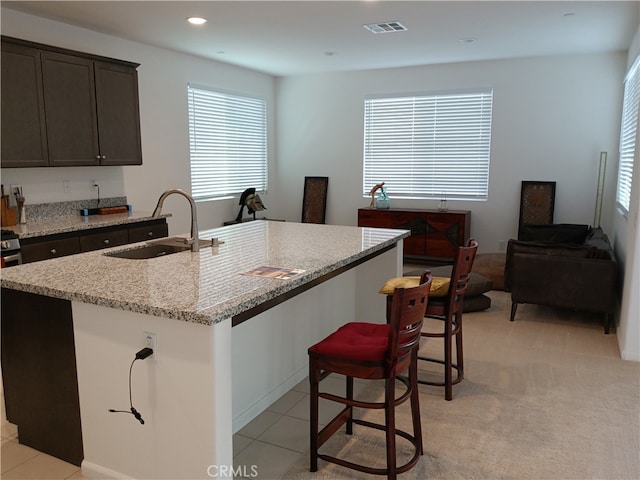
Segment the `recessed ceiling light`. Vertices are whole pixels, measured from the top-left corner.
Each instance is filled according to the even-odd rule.
[[[332,56],[336,55],[336,52],[331,51],[328,51],[324,52],[324,55],[327,56]]]
[[[188,17],[187,20],[190,23],[194,25],[201,25],[206,23],[207,21],[207,19],[200,17]]]
[[[382,33],[390,33],[404,31],[409,30],[399,22],[394,21],[392,22],[387,22],[371,24],[363,25],[364,28],[375,34]]]
[[[463,38],[459,39],[459,42],[462,43],[468,44],[473,43],[477,41],[477,38],[471,37],[465,37],[467,38]]]

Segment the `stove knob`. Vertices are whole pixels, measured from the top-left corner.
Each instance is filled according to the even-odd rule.
[[[5,240],[0,242],[0,246],[3,250],[5,249],[9,249],[10,247],[10,242]]]

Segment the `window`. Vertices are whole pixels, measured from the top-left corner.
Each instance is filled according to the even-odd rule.
[[[438,199],[444,194],[448,199],[487,200],[488,189],[492,104],[492,89],[476,92],[384,98],[365,98],[365,113],[363,195],[367,196],[374,184],[385,181],[390,197]]]
[[[188,85],[189,128],[192,196],[197,200],[201,200],[238,194],[253,186],[258,191],[265,191],[267,187],[266,103],[263,99],[240,96],[198,88]]]
[[[620,143],[620,155],[618,172],[617,193],[616,201],[625,214],[629,212],[634,161],[634,157],[636,146],[636,135],[638,126],[640,93],[640,55],[635,61],[628,73],[625,82],[622,119]]]

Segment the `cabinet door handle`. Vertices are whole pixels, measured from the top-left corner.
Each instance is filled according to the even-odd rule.
[[[103,159],[106,159],[106,155],[102,155],[101,158],[101,159],[105,160]]]
[[[148,234],[149,237],[153,237],[153,232],[151,231],[149,231]]]
[[[102,156],[98,155],[97,154],[96,159],[100,160],[102,158],[100,157]]]
[[[50,252],[52,255],[56,255],[57,252],[56,249],[51,249]]]
[[[108,245],[110,243],[109,239],[106,239],[102,242],[106,245]]]

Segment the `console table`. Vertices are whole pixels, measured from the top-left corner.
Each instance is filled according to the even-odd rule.
[[[373,227],[407,229],[411,231],[411,236],[404,239],[404,257],[433,258],[448,261],[453,259],[459,246],[464,245],[470,236],[470,225],[471,211],[452,210],[444,211],[421,209],[388,209],[362,208],[358,211],[358,227]]]

